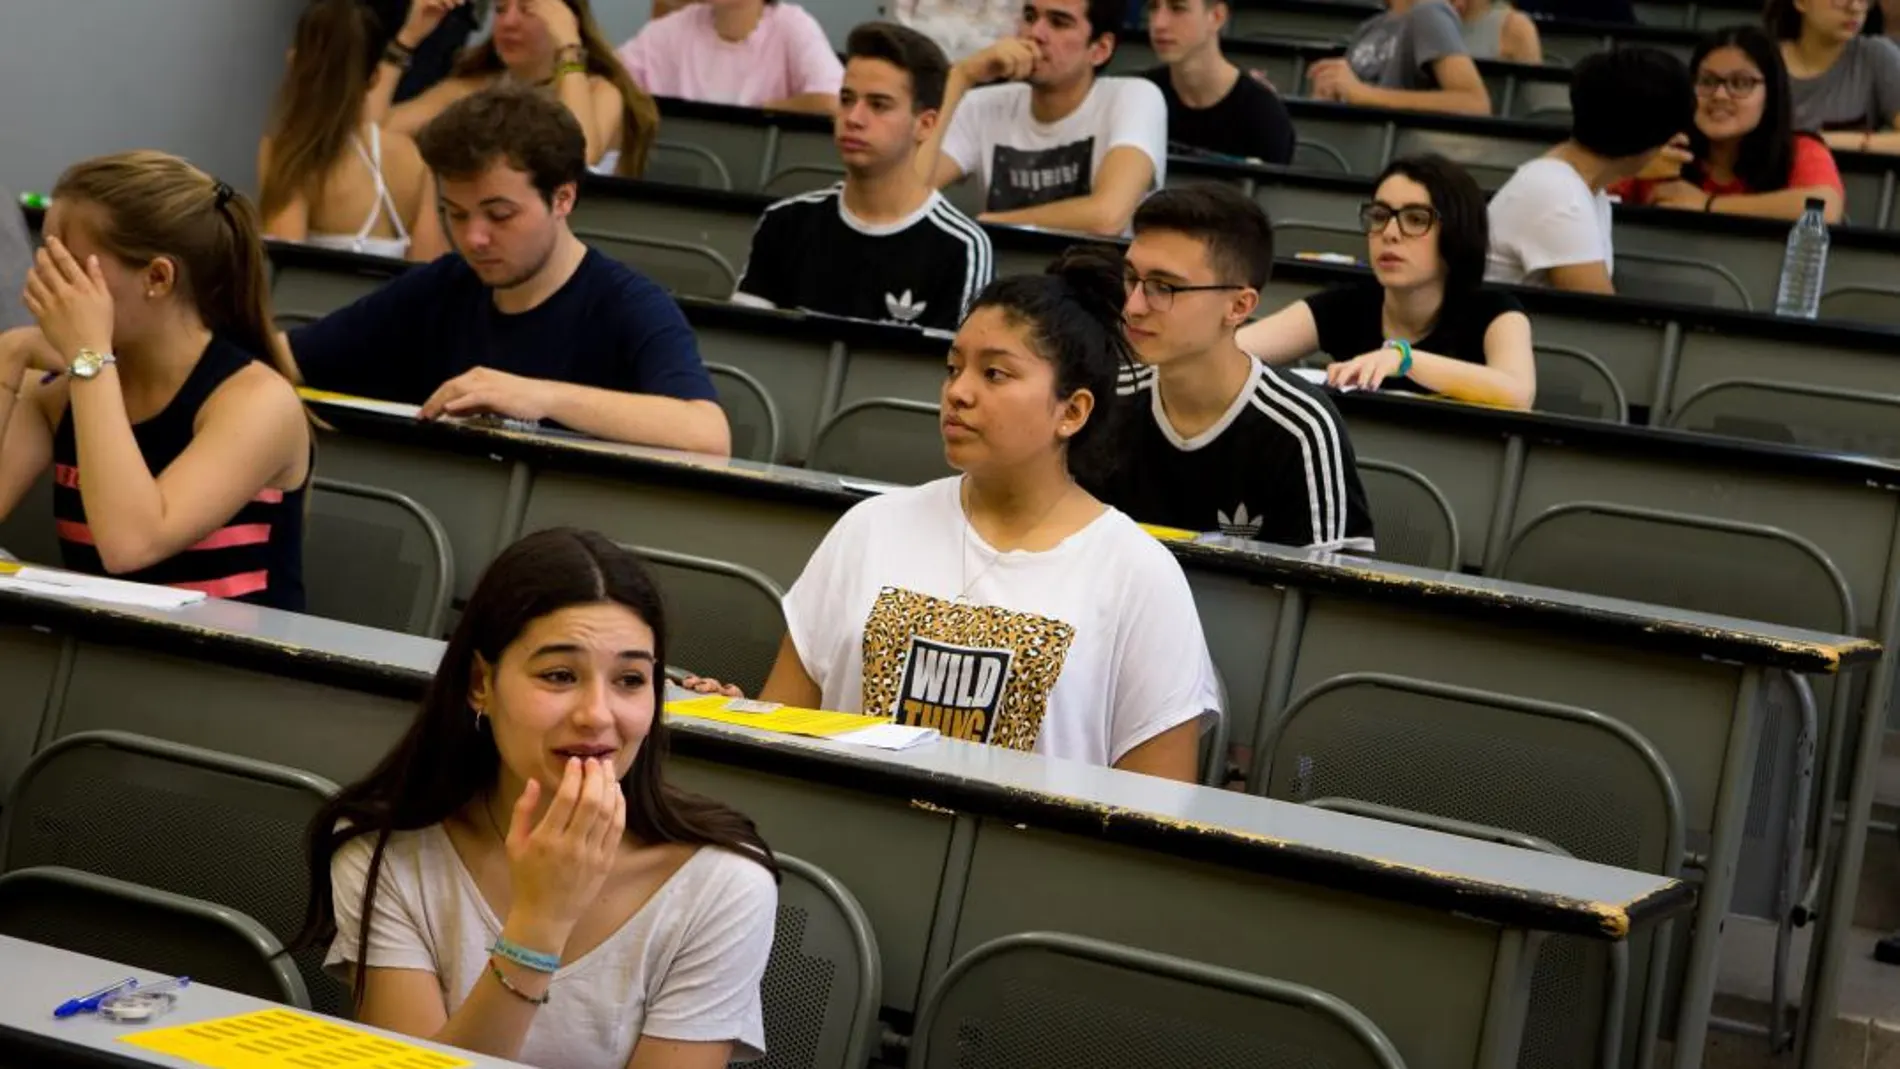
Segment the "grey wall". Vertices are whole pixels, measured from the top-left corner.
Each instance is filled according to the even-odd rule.
[[[156,148],[180,154],[241,189],[255,192],[255,151],[301,4],[298,0],[0,0],[8,24],[0,39],[0,183],[15,191],[46,191],[66,164],[86,157],[133,148]]]

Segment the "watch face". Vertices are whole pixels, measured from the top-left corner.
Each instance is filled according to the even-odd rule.
[[[75,357],[71,365],[71,372],[76,378],[89,379],[97,376],[110,358],[90,349],[82,349]]]

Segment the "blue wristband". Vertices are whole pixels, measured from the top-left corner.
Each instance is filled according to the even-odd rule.
[[[1407,376],[1413,365],[1413,356],[1411,343],[1401,339],[1391,339],[1386,342],[1386,348],[1393,348],[1399,351],[1401,355],[1401,362],[1395,374],[1400,377]]]
[[[561,963],[559,954],[544,953],[528,949],[498,937],[489,950],[493,955],[533,971],[550,974],[555,973],[559,968]]]

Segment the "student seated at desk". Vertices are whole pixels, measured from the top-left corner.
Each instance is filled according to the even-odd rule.
[[[1044,275],[1001,278],[983,291],[951,346],[941,400],[946,457],[963,475],[886,493],[856,505],[834,525],[783,602],[789,630],[760,696],[768,701],[895,717],[900,724],[936,727],[950,737],[1188,781],[1195,779],[1201,730],[1220,710],[1215,676],[1190,589],[1174,556],[1129,517],[1093,498],[1072,473],[1112,454],[1112,399],[1119,369],[1128,363],[1119,257],[1072,249]],[[738,693],[711,680],[692,680],[694,689]]]
[[[843,69],[821,25],[806,8],[781,0],[701,0],[648,22],[636,35],[621,45],[617,54],[635,81],[650,94],[703,102],[828,115],[836,111]]]
[[[1540,36],[1533,20],[1506,0],[1449,0],[1460,17],[1462,36],[1468,53],[1476,60],[1497,60],[1539,66],[1544,62]]]
[[[316,388],[420,404],[424,418],[489,413],[519,420],[547,420],[599,438],[718,454],[729,453],[729,429],[684,315],[659,285],[579,241],[567,226],[584,169],[582,132],[570,112],[531,90],[499,86],[459,101],[422,131],[418,144],[440,184],[440,196],[457,254],[405,273],[346,307],[289,334],[286,341],[305,382]]]
[[[501,553],[477,584],[415,720],[390,754],[364,780],[342,790],[312,822],[309,912],[299,946],[329,946],[324,965],[352,987],[357,1021],[530,1065],[582,1069],[715,1069],[764,1054],[761,980],[773,943],[777,900],[775,860],[749,818],[719,803],[683,792],[666,782],[667,726],[661,711],[667,632],[660,593],[633,553],[592,532],[556,528],[531,535]]]
[[[1789,74],[1794,125],[1801,130],[1820,130],[1830,146],[1838,150],[1900,153],[1900,133],[1892,129],[1900,120],[1900,46],[1887,37],[1860,33],[1869,15],[1869,0],[1769,0],[1764,13],[1764,25],[1777,40]]]
[[[1793,129],[1787,74],[1774,41],[1758,28],[1747,26],[1724,29],[1703,40],[1691,62],[1698,108],[1687,142],[1689,162],[1661,155],[1639,177],[1610,188],[1626,203],[1788,220],[1799,218],[1809,197],[1823,200],[1827,222],[1838,223],[1843,216],[1845,189],[1832,153],[1818,136]]]
[[[988,235],[924,180],[914,165],[918,147],[937,124],[949,64],[936,44],[919,32],[892,23],[874,22],[855,27],[847,41],[847,62],[833,137],[846,173],[842,184],[781,200],[765,210],[753,234],[747,264],[731,300],[742,304],[803,309],[841,316],[954,331],[977,292],[993,277],[993,251]]]
[[[1124,263],[1127,333],[1139,365],[1123,369],[1115,401],[1121,435],[1118,462],[1100,480],[1086,483],[1096,496],[1141,522],[1300,547],[1372,552],[1372,526],[1344,421],[1324,394],[1295,375],[1264,364],[1241,348],[1234,334],[1257,306],[1272,264],[1273,242],[1269,220],[1258,204],[1230,184],[1199,184],[1158,191],[1137,210]]]
[[[918,154],[918,169],[936,189],[973,177],[984,187],[982,221],[1105,235],[1124,234],[1136,206],[1147,193],[1164,185],[1167,157],[1167,109],[1159,90],[1145,78],[1101,77],[1098,71],[1111,60],[1126,6],[1125,0],[1025,0],[1019,36],[1006,39],[954,65],[949,77],[937,133]]]
[[[1332,356],[1328,381],[1338,387],[1403,390],[1516,409],[1530,409],[1536,393],[1531,323],[1515,296],[1483,285],[1487,240],[1485,196],[1465,169],[1438,155],[1393,160],[1378,179],[1373,199],[1360,209],[1375,280],[1325,290],[1244,327],[1236,338],[1243,349],[1270,363],[1288,363],[1318,349]]]
[[[0,518],[9,513],[49,464],[55,472],[54,515],[65,567],[297,611],[305,606],[301,569],[304,498],[314,464],[311,428],[284,369],[273,369],[258,357],[271,351],[266,264],[255,211],[245,198],[177,157],[144,150],[75,164],[58,180],[44,226],[45,243],[27,280],[23,301],[39,324],[0,334]]]
[[[1492,281],[1604,294],[1614,293],[1612,210],[1607,188],[1642,172],[1665,151],[1685,163],[1688,155],[1679,141],[1694,124],[1695,100],[1687,68],[1678,58],[1654,48],[1627,47],[1591,55],[1576,67],[1569,86],[1573,117],[1571,136],[1543,155],[1520,166],[1489,203],[1490,246],[1485,276]]]
[[[529,86],[570,111],[585,134],[585,164],[597,174],[639,177],[660,124],[658,106],[632,79],[602,32],[586,0],[496,0],[491,37],[462,53],[451,77],[387,113],[387,128],[412,136],[452,104],[486,88],[507,84]],[[385,65],[407,66],[410,46],[429,37],[453,8],[468,0],[412,0],[409,16]],[[372,111],[369,119],[379,122],[384,116]]]
[[[1388,11],[1362,23],[1348,39],[1345,56],[1320,60],[1310,67],[1309,78],[1314,99],[1354,105],[1410,110],[1485,115],[1493,113],[1488,90],[1465,45],[1459,15],[1445,0],[1386,0]]]
[[[1227,0],[1150,0],[1147,6],[1151,48],[1164,63],[1141,73],[1161,90],[1166,106],[1170,145],[1198,152],[1285,165],[1293,160],[1296,138],[1293,123],[1277,92],[1259,79],[1247,76],[1221,53],[1220,36],[1232,13]]]
[[[259,147],[260,203],[266,237],[393,258],[430,261],[448,251],[436,211],[435,183],[412,139],[363,120],[371,93],[388,99],[397,84],[393,72],[377,77],[370,52],[375,45],[369,14],[358,0],[317,0],[300,17],[285,77],[279,88],[269,133]]]

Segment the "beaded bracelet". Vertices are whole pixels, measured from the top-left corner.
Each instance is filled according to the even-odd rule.
[[[1413,363],[1412,347],[1409,341],[1398,339],[1391,339],[1386,342],[1386,347],[1397,350],[1401,356],[1401,362],[1395,373],[1398,377],[1404,377],[1408,375]]]
[[[534,971],[551,974],[557,971],[560,965],[560,955],[555,953],[546,953],[532,950],[498,937],[490,948],[490,954]]]
[[[550,1001],[550,993],[545,993],[538,997],[528,995],[513,984],[501,970],[496,962],[491,959],[488,964],[491,973],[499,984],[509,993],[519,999],[537,1007],[545,1005]]]

